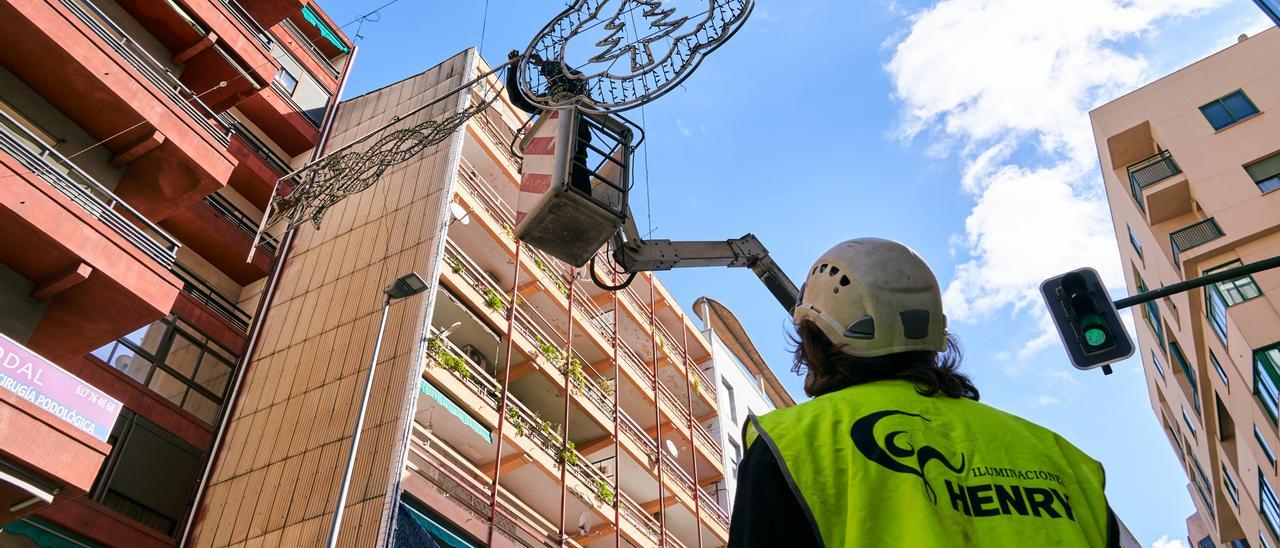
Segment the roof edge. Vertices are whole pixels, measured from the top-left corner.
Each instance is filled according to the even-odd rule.
[[[763,378],[765,387],[765,395],[771,399],[776,407],[791,407],[796,403],[793,397],[767,364],[735,315],[724,305],[709,297],[704,296],[697,299],[694,304],[694,311],[703,322],[713,330],[728,335],[719,337],[739,359],[752,375]],[[710,317],[704,317],[704,311]]]

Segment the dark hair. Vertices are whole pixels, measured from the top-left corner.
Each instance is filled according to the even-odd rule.
[[[859,358],[845,352],[825,335],[818,326],[807,320],[800,323],[796,329],[793,373],[806,374],[804,390],[812,398],[851,386],[889,379],[902,379],[914,382],[920,394],[929,397],[941,395],[953,398],[979,399],[979,391],[967,375],[958,370],[963,357],[957,340],[948,334],[944,352],[916,351],[906,352],[871,358]]]

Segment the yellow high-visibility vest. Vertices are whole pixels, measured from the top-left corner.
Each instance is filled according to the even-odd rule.
[[[1104,494],[1104,471],[1099,463],[1056,434],[1033,423],[972,400],[921,396],[910,381],[892,380],[854,386],[813,399],[801,405],[750,418],[744,430],[744,443],[768,443],[811,520],[815,533],[827,547],[856,546],[1107,546],[1109,512]]]

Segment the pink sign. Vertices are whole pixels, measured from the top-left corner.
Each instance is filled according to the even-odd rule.
[[[104,442],[107,440],[122,407],[120,402],[33,352],[4,335],[0,333],[0,387],[13,393],[66,422]]]

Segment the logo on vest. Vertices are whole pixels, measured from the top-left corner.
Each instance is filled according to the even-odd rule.
[[[921,444],[917,447],[902,437],[909,432],[905,430],[892,430],[877,441],[875,434],[876,425],[885,419],[896,416],[907,417],[928,423],[933,422],[925,416],[898,410],[885,410],[865,415],[853,423],[850,435],[855,446],[866,459],[890,471],[920,477],[930,501],[937,506],[937,495],[927,476],[929,463],[936,461],[954,475],[985,479],[972,485],[966,485],[959,480],[943,479],[953,510],[973,518],[1009,515],[1075,519],[1069,498],[1065,492],[1054,488],[992,482],[996,478],[1057,483],[1062,486],[1062,478],[1053,472],[1002,467],[968,466],[967,457],[964,453],[949,457],[931,445]]]
[[[930,501],[937,505],[937,496],[927,477],[927,465],[934,460],[938,461],[947,469],[957,474],[963,474],[966,467],[966,456],[961,452],[958,465],[954,464],[936,448],[928,445],[923,445],[917,449],[911,445],[900,445],[897,439],[908,432],[901,430],[896,430],[885,435],[881,443],[875,439],[874,431],[877,423],[886,418],[899,415],[919,419],[926,422],[932,422],[927,417],[898,410],[884,410],[867,415],[857,420],[852,426],[850,435],[855,446],[865,458],[893,472],[908,474],[919,477],[922,481]],[[910,464],[902,462],[898,459],[909,459],[915,457],[914,467]]]

